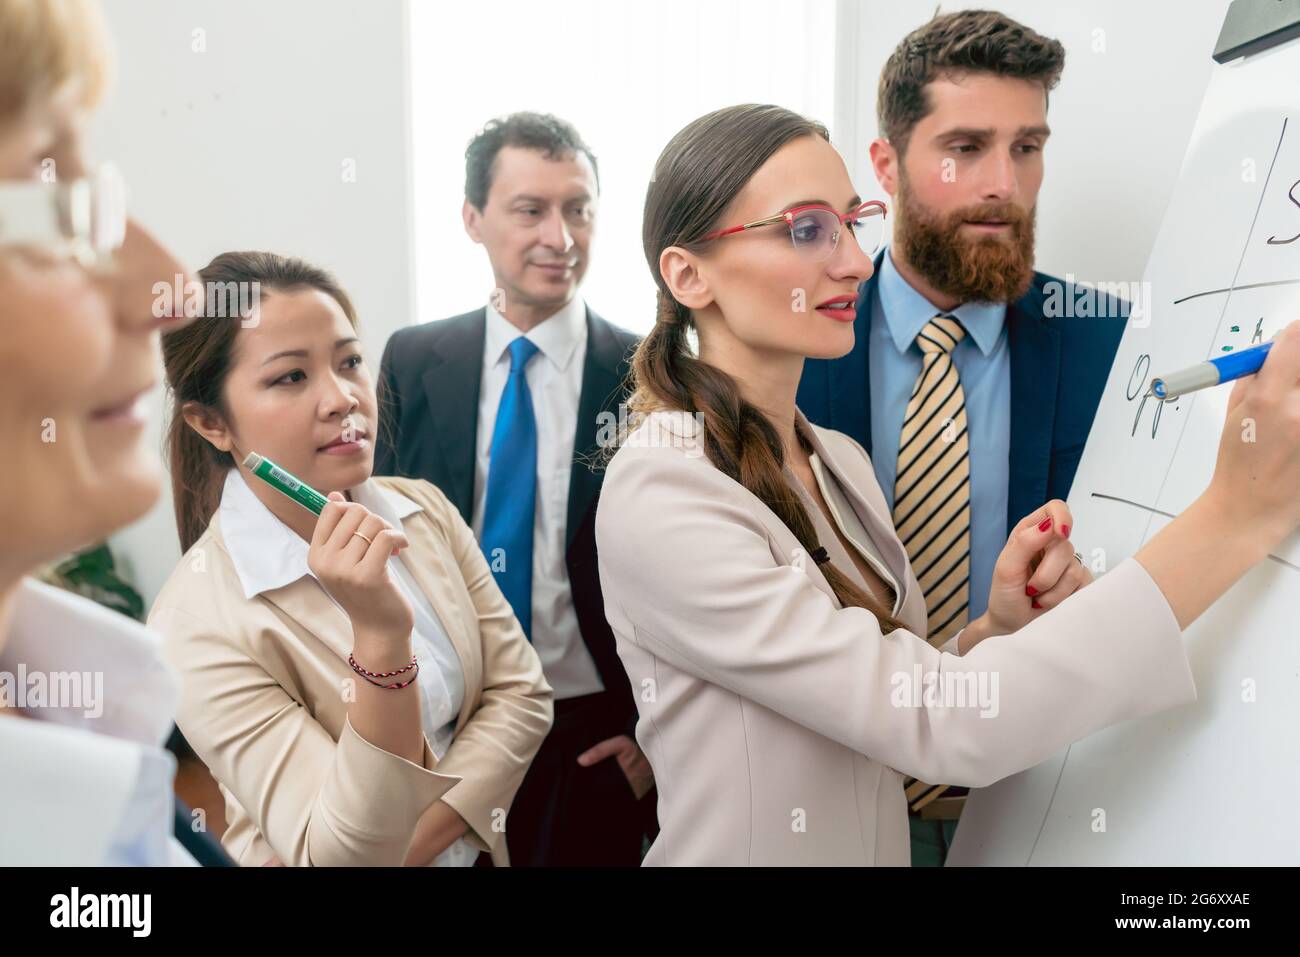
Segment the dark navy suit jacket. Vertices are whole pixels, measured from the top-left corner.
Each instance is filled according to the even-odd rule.
[[[1068,495],[1126,320],[1129,304],[1098,294],[1093,313],[1103,312],[1108,318],[1045,315],[1051,282],[1060,284],[1061,294],[1050,301],[1075,302],[1075,288],[1045,274],[1035,273],[1029,291],[1007,309],[1011,373],[1010,395],[1011,413],[1007,531],[1046,501]],[[871,413],[868,381],[870,330],[883,251],[876,259],[876,273],[860,287],[854,346],[850,353],[835,360],[806,360],[796,404],[813,423],[847,433],[871,453]]]
[[[472,518],[479,398],[486,325],[485,307],[466,314],[401,329],[390,337],[382,357],[378,392],[384,423],[376,434],[374,474],[421,478],[439,487],[470,525]],[[629,681],[616,651],[614,636],[606,619],[599,580],[594,529],[595,508],[604,472],[592,465],[601,451],[599,432],[602,412],[618,419],[619,405],[626,400],[630,356],[639,338],[586,309],[588,340],[581,385],[567,509],[566,561],[579,629],[607,692],[623,703],[627,734],[632,735],[638,715]]]

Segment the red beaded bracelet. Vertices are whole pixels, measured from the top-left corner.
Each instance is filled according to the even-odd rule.
[[[414,654],[409,665],[397,671],[385,673],[375,673],[369,672],[359,666],[351,653],[348,660],[353,670],[374,686],[389,690],[399,690],[408,686],[418,678],[419,667]],[[373,679],[393,677],[410,671],[414,668],[414,673],[407,681],[386,684]]]
[[[373,685],[386,690],[399,690],[408,686],[417,680],[419,669],[418,663],[412,677],[403,682],[388,684],[381,683],[369,678],[364,679]]]

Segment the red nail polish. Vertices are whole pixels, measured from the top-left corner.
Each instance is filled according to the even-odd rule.
[[[1029,597],[1035,596],[1038,592],[1036,588],[1031,585],[1026,585],[1026,595],[1031,596]]]
[[[1040,603],[1035,599],[1031,604],[1033,608],[1038,609],[1042,607]]]
[[[1063,536],[1068,537],[1069,533],[1070,525],[1061,525],[1061,531]]]
[[[1049,516],[1045,519],[1038,526],[1039,531],[1047,531],[1051,527],[1052,521],[1051,517]]]

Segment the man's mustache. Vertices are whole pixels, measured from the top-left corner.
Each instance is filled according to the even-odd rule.
[[[988,202],[967,207],[948,213],[946,226],[953,227],[969,222],[1003,222],[1013,226],[1018,232],[1028,217],[1028,212],[1015,204]]]

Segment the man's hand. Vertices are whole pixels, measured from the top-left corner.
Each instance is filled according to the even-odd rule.
[[[654,785],[653,773],[650,765],[644,754],[634,740],[629,735],[618,735],[600,742],[580,755],[577,760],[581,766],[590,767],[612,756],[616,757],[620,767],[628,781],[637,800],[645,796]]]

